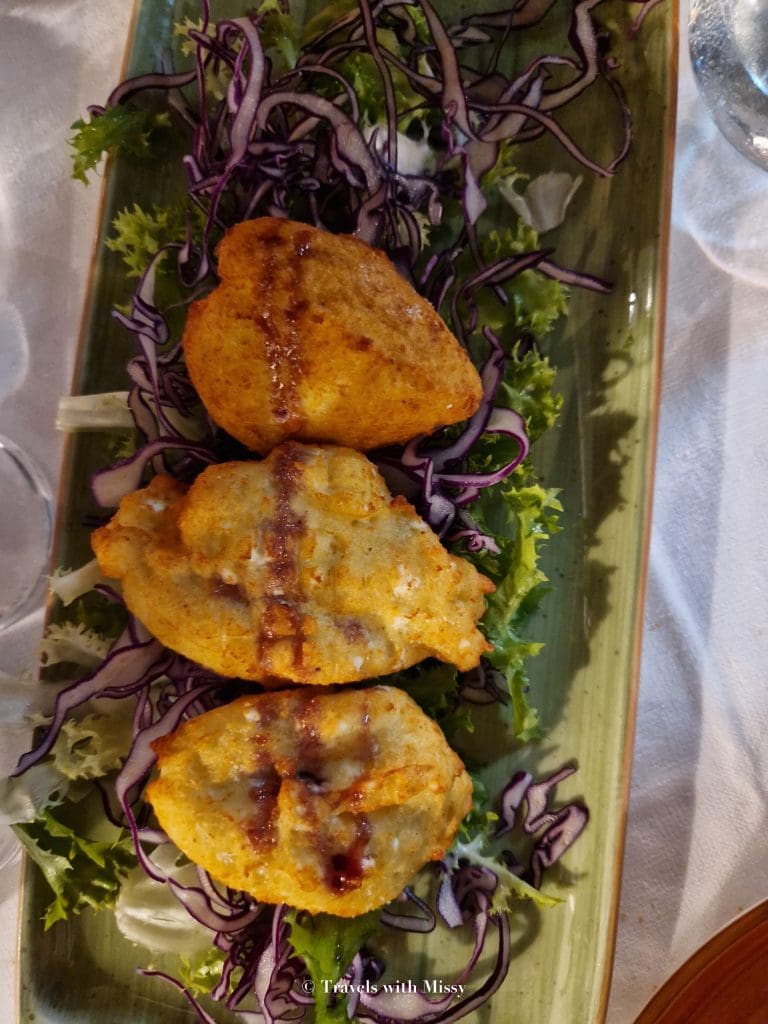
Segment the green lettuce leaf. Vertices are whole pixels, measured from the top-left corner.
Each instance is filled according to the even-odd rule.
[[[301,45],[297,19],[284,11],[284,4],[277,0],[262,0],[251,9],[251,14],[260,16],[259,29],[260,40],[266,54],[273,64],[273,73],[279,74],[296,66]],[[178,40],[179,51],[187,58],[196,52],[197,42],[190,35],[191,30],[203,33],[203,20],[186,17],[173,25],[173,34]],[[232,75],[230,69],[225,66],[215,70],[210,67],[206,69],[206,88],[214,99],[222,100]],[[209,23],[207,35],[212,36],[215,30],[215,21]]]
[[[47,810],[33,823],[13,826],[14,831],[31,859],[38,865],[54,894],[54,900],[47,908],[44,919],[45,928],[87,908],[94,910],[114,906],[122,878],[136,862],[130,837],[115,830],[115,839],[110,842],[94,841],[78,834],[51,815]]]
[[[93,630],[88,628],[81,623],[69,622],[49,623],[45,630],[40,650],[40,662],[47,667],[59,664],[73,664],[91,669],[95,668],[101,664],[106,656],[110,645],[110,640]]]
[[[480,294],[481,321],[489,324],[499,330],[505,328],[514,330],[515,336],[519,336],[521,330],[531,332],[538,340],[546,335],[560,317],[567,314],[567,302],[569,291],[566,286],[534,270],[526,270],[514,277],[505,289],[510,300],[510,305],[502,305],[491,289],[484,289]],[[540,247],[537,231],[518,219],[515,227],[490,231],[481,244],[484,259],[494,261],[533,251]]]
[[[441,716],[452,706],[456,692],[457,682],[457,668],[444,662],[427,661],[405,672],[398,673],[392,682],[407,692],[426,714],[435,719]]]
[[[466,843],[479,836],[489,837],[496,828],[499,817],[497,813],[491,810],[491,799],[486,783],[477,773],[469,771],[473,785],[473,806],[460,824],[458,834],[460,839]]]
[[[551,907],[563,902],[559,898],[548,896],[524,881],[514,874],[498,859],[484,849],[484,837],[479,835],[469,842],[465,842],[459,836],[449,852],[458,859],[466,859],[472,864],[490,869],[497,876],[498,884],[492,899],[492,912],[497,913],[505,911],[515,900],[522,898],[528,899],[542,907]]]
[[[112,713],[92,713],[79,720],[71,718],[64,722],[51,752],[55,768],[67,779],[96,779],[120,768],[131,746],[132,736],[132,720],[129,708],[116,707]]]
[[[513,730],[517,738],[524,742],[541,737],[537,713],[527,700],[528,676],[525,662],[540,650],[541,644],[526,639],[521,630],[525,619],[541,598],[546,577],[539,566],[539,545],[557,529],[557,512],[562,510],[555,491],[525,482],[527,474],[522,469],[502,484],[486,489],[472,506],[471,513],[480,528],[494,537],[500,549],[498,554],[485,551],[469,556],[482,572],[494,581],[497,590],[487,598],[485,615],[481,621],[481,629],[494,648],[486,659],[505,676],[511,697]]]
[[[541,645],[526,638],[523,623],[545,593],[546,576],[539,567],[540,547],[557,529],[558,512],[563,511],[555,490],[542,487],[537,480],[530,456],[513,474],[500,484],[484,490],[468,510],[478,527],[495,539],[500,552],[461,553],[494,582],[496,589],[486,600],[486,612],[480,626],[493,648],[487,656],[488,661],[504,675],[510,692],[514,734],[522,741],[537,739],[541,735],[536,712],[527,699],[528,678],[526,660],[540,651]],[[554,390],[554,372],[547,359],[532,349],[520,356],[515,349],[508,361],[500,394],[500,404],[518,411],[524,418],[529,436],[533,442],[554,424],[563,400]],[[468,465],[472,472],[489,472],[513,458],[517,451],[516,442],[492,435],[482,438],[476,445]]]
[[[341,918],[321,913],[312,916],[295,911],[289,911],[285,918],[291,925],[290,941],[295,951],[305,962],[314,986],[316,1024],[340,1024],[347,1021],[345,999],[340,995],[334,997],[333,987],[341,978],[354,957],[372,934],[378,930],[380,912],[375,910],[355,918]]]
[[[186,236],[186,219],[189,215],[197,226],[201,226],[203,215],[200,210],[183,202],[165,208],[154,204],[151,211],[145,211],[135,202],[132,209],[126,208],[118,212],[112,221],[113,235],[105,240],[107,248],[120,255],[128,269],[128,278],[141,276],[151,259],[163,245],[175,242],[183,242]],[[161,267],[168,262],[162,259]]]
[[[556,372],[546,357],[532,349],[521,353],[519,344],[514,349],[505,369],[505,373],[497,398],[497,404],[517,411],[524,419],[528,436],[532,443],[553,426],[561,410],[563,401],[562,396],[555,389]]]
[[[383,82],[374,58],[367,52],[356,52],[345,58],[339,63],[338,69],[351,85],[358,99],[363,120],[370,127],[386,121],[386,104]],[[395,68],[390,68],[397,111],[409,111],[420,106],[422,98],[413,90],[407,77]],[[400,48],[393,32],[381,29],[377,31],[377,39],[384,47],[399,54]],[[406,131],[413,123],[421,121],[422,113],[414,113],[400,116],[398,127],[400,131]]]
[[[149,156],[151,135],[159,128],[167,127],[170,123],[170,115],[166,113],[152,113],[127,104],[109,108],[101,115],[91,115],[90,120],[79,119],[71,125],[74,135],[67,141],[74,151],[72,155],[73,162],[72,177],[88,185],[87,172],[96,168],[105,155],[119,153],[140,157]]]
[[[297,19],[284,12],[280,0],[263,0],[255,10],[262,18],[259,31],[262,44],[267,53],[277,65],[277,70],[292,69],[297,64],[300,47],[300,35]]]
[[[69,792],[70,784],[56,769],[50,761],[46,760],[33,765],[21,775],[0,780],[0,825],[13,825],[33,822],[46,810],[62,803]]]
[[[322,34],[333,24],[356,7],[356,0],[331,0],[308,20],[302,31],[301,42],[303,46],[313,43],[316,37]]]
[[[386,122],[387,112],[384,84],[374,57],[368,51],[357,51],[344,56],[334,67],[349,83],[357,98],[363,126],[369,128]],[[423,97],[412,88],[409,78],[391,63],[388,68],[394,93],[395,107],[398,112],[398,130],[415,138],[425,138],[428,127],[440,123],[434,112],[423,110]],[[311,42],[312,38],[354,7],[354,0],[337,0],[311,20],[302,36],[302,43]],[[384,49],[396,55],[403,63],[408,64],[409,54],[392,29],[380,24],[376,30],[377,43]],[[417,36],[426,42],[429,36],[424,14],[418,6],[403,4],[403,14],[409,16]],[[418,71],[427,74],[432,74],[428,63],[423,56],[417,63]],[[333,83],[331,96],[339,92],[338,85]],[[324,86],[320,85],[316,90],[322,92]],[[271,5],[279,0],[267,0]]]
[[[190,37],[190,31],[202,32],[204,26],[202,17],[194,20],[186,16],[183,20],[175,23],[172,28],[172,33],[174,37],[178,38],[178,46],[183,56],[188,57],[192,56],[196,51],[197,47],[197,43],[194,39]]]
[[[192,956],[181,957],[181,965],[179,971],[179,976],[184,986],[196,997],[208,994],[214,989],[221,979],[223,967],[227,956],[224,951],[220,950],[214,946],[210,946],[201,952]]]
[[[84,629],[93,631],[109,640],[114,640],[120,633],[124,627],[127,616],[125,608],[121,604],[90,588],[75,598],[67,608],[67,619],[81,625]]]
[[[500,143],[495,164],[485,173],[482,179],[482,187],[486,193],[494,186],[502,184],[511,187],[517,181],[527,181],[530,176],[519,171],[516,161],[518,145],[511,140],[505,139]]]
[[[208,63],[205,68],[205,79],[204,86],[206,93],[216,101],[222,101],[226,95],[228,87],[231,81],[231,71],[226,62],[218,63]],[[181,53],[184,57],[189,57],[195,53],[198,44],[190,35],[190,31],[203,32],[203,18],[193,20],[187,17],[173,25],[173,35],[178,38],[178,46]],[[210,38],[215,31],[215,24],[212,20],[209,24],[207,33]],[[239,50],[239,43],[234,47]]]
[[[410,695],[426,714],[438,723],[449,741],[453,746],[457,733],[461,730],[472,733],[475,729],[470,706],[461,702],[458,690],[458,672],[455,666],[433,660],[429,660],[386,680],[387,685],[396,685]]]

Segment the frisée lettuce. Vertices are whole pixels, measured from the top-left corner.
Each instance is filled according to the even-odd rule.
[[[87,838],[64,824],[49,811],[45,811],[33,822],[12,827],[30,859],[39,867],[55,897],[45,912],[44,923],[46,929],[58,921],[87,909],[93,910],[114,907],[123,878],[136,861],[130,836],[115,829],[114,840],[96,841]]]

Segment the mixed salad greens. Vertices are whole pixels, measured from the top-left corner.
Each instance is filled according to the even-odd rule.
[[[124,83],[73,126],[74,177],[85,182],[107,153],[150,162],[178,150],[185,184],[173,204],[146,208],[135,202],[116,215],[108,247],[121,256],[135,292],[114,315],[136,341],[125,392],[67,400],[59,413],[64,429],[99,429],[111,436],[112,458],[91,480],[95,503],[107,511],[151,473],[163,470],[187,481],[212,462],[252,457],[210,422],[186,375],[178,334],[179,311],[216,284],[214,248],[228,226],[258,215],[286,216],[360,237],[387,252],[402,274],[439,310],[480,370],[485,397],[469,422],[372,455],[393,491],[406,495],[449,548],[469,559],[496,584],[481,626],[493,650],[471,674],[431,661],[386,680],[404,688],[437,720],[460,755],[477,705],[493,705],[521,744],[541,738],[525,664],[540,646],[526,634],[526,620],[546,590],[539,559],[541,544],[558,529],[559,495],[536,475],[535,442],[555,423],[561,404],[546,351],[546,335],[566,311],[570,287],[607,292],[611,285],[581,268],[564,267],[539,236],[560,222],[581,179],[554,172],[529,179],[522,171],[526,148],[549,136],[590,175],[612,176],[630,150],[630,120],[608,34],[596,20],[601,0],[573,0],[564,51],[520,57],[555,0],[519,0],[508,9],[444,20],[429,0],[335,0],[300,28],[286,0],[264,0],[239,17],[220,17],[202,0],[197,18],[180,21],[162,66]],[[176,971],[147,969],[181,991],[202,1021],[216,1022],[216,1003],[236,1012],[243,1021],[345,1020],[449,1022],[480,1007],[499,989],[510,967],[509,901],[523,897],[545,906],[558,902],[540,890],[542,877],[586,827],[588,813],[579,802],[552,808],[553,789],[575,769],[568,767],[541,781],[518,771],[495,800],[476,774],[475,804],[445,860],[427,868],[396,904],[349,921],[265,905],[221,886],[182,856],[155,826],[141,794],[153,768],[152,740],[246,690],[166,649],[146,632],[91,563],[51,581],[62,603],[42,642],[46,673],[59,684],[51,713],[35,719],[39,736],[3,792],[3,813],[54,892],[45,927],[88,908],[112,907],[123,934],[153,952],[178,955]],[[404,991],[388,981],[380,940],[385,932],[429,932],[451,929],[469,948],[466,965],[444,992]],[[601,166],[558,117],[600,80],[613,97],[616,155]],[[636,28],[657,0],[636,5]]]

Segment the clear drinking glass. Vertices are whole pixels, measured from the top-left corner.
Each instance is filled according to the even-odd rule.
[[[0,434],[0,639],[3,631],[32,611],[43,595],[45,574],[48,564],[52,536],[53,504],[49,485],[44,474],[26,452],[10,439]],[[27,746],[28,728],[24,721],[24,709],[30,698],[29,687],[25,680],[7,676],[0,671],[0,776],[5,776],[13,767],[16,757]],[[20,844],[9,828],[0,825],[0,870],[13,863],[19,856]]]
[[[694,70],[700,90],[718,126],[727,139],[746,156],[763,168],[768,169],[768,0],[691,0],[689,20],[689,47]]]
[[[0,630],[14,623],[30,610],[40,594],[49,556],[52,532],[53,504],[49,485],[44,474],[27,454],[11,439],[0,434]]]

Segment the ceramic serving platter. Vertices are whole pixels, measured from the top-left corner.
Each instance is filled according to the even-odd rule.
[[[661,354],[676,68],[675,5],[664,1],[650,12],[639,35],[630,39],[629,26],[640,5],[607,0],[597,13],[620,38],[621,82],[636,117],[631,155],[614,178],[586,181],[574,198],[565,227],[553,238],[559,261],[610,279],[615,286],[608,296],[573,291],[570,313],[548,345],[565,403],[559,426],[539,444],[536,457],[546,485],[561,488],[562,529],[547,546],[543,566],[553,585],[528,631],[546,646],[532,665],[532,702],[539,708],[546,739],[520,750],[488,719],[476,732],[476,742],[494,756],[489,778],[501,785],[518,766],[542,775],[566,762],[578,763],[578,773],[559,786],[558,801],[580,796],[590,807],[591,823],[561,867],[548,875],[547,890],[564,901],[549,911],[523,904],[512,914],[514,957],[505,985],[473,1019],[508,1024],[592,1024],[604,1019],[617,912],[639,654]],[[147,965],[147,953],[121,940],[108,913],[83,915],[43,932],[41,917],[49,898],[42,877],[32,867],[26,871],[21,926],[20,1021],[27,1024],[169,1024],[196,1019],[181,998],[157,980],[138,976],[135,968]],[[131,203],[161,203],[179,187],[178,179],[118,159],[110,166],[74,391],[82,393],[125,389],[124,368],[132,342],[110,318],[111,307],[128,299],[120,260],[102,245],[115,212]],[[59,512],[56,564],[78,565],[91,556],[84,522],[93,512],[87,484],[90,472],[105,459],[105,438],[81,434],[69,444]],[[177,0],[140,0],[127,44],[129,74],[154,68],[170,36],[172,23],[193,12],[194,4]],[[570,128],[596,160],[607,159],[615,143],[603,116],[609,96],[595,88],[574,107]],[[449,979],[455,962],[451,943],[435,933],[395,954],[414,979]],[[538,169],[579,170],[555,143],[543,143],[536,158]],[[542,25],[537,50],[547,52],[546,34],[563,25],[572,4],[558,1]],[[217,1010],[221,1022],[235,1019]]]

